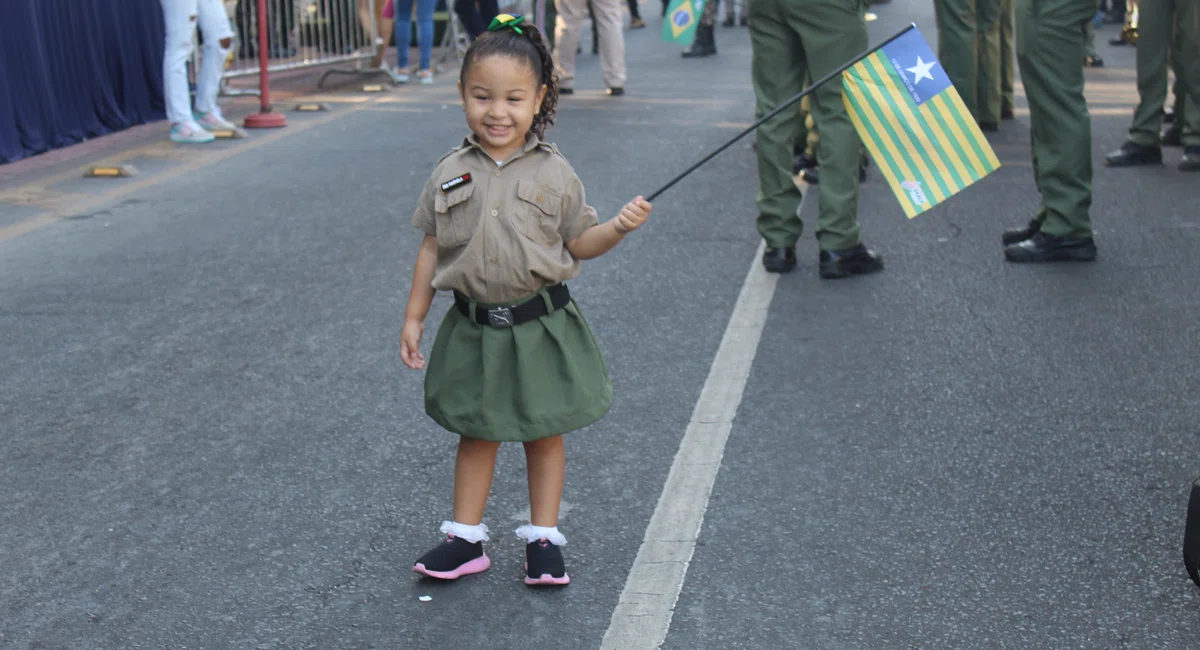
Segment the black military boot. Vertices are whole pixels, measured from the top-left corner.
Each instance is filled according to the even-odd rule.
[[[1200,146],[1196,147],[1185,147],[1184,152],[1179,165],[1179,170],[1189,172],[1196,171],[1200,171]]]
[[[1106,155],[1105,162],[1108,167],[1124,167],[1142,165],[1161,165],[1163,161],[1161,148],[1157,146],[1139,144],[1128,140],[1117,150]]]
[[[821,250],[819,256],[819,276],[823,279],[839,279],[849,277],[856,274],[867,274],[882,271],[884,267],[882,257],[860,244],[853,247],[838,251],[831,251]]]
[[[764,252],[762,262],[766,271],[772,273],[784,273],[791,272],[795,267],[797,260],[794,246],[776,248],[767,247]]]
[[[1069,261],[1088,262],[1094,261],[1097,256],[1097,250],[1092,237],[1058,237],[1039,232],[1028,239],[1005,246],[1004,253],[1007,261],[1017,263],[1039,263]]]
[[[1030,239],[1040,231],[1040,223],[1036,220],[1031,220],[1025,228],[1005,230],[1002,234],[1002,242],[1005,247],[1014,244]]]
[[[1163,147],[1179,147],[1183,146],[1182,137],[1182,126],[1172,124],[1161,133],[1161,142]]]
[[[713,30],[712,26],[699,25],[697,29],[694,41],[691,47],[682,53],[683,58],[691,58],[711,56],[717,54]]]

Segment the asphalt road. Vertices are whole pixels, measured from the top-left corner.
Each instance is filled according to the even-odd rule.
[[[170,146],[137,159],[144,175],[110,182],[62,178],[45,188],[79,210],[0,244],[0,583],[0,648],[403,648],[598,648],[604,636],[759,243],[754,228],[755,160],[742,141],[659,198],[650,224],[608,256],[587,263],[574,289],[605,351],[617,394],[609,417],[568,437],[568,477],[562,522],[572,586],[552,592],[522,586],[523,545],[510,533],[528,514],[520,446],[503,449],[489,508],[491,571],[446,585],[417,578],[410,563],[439,539],[437,524],[450,513],[454,439],[423,415],[420,374],[402,367],[396,342],[420,234],[407,223],[432,163],[465,134],[450,75],[433,86],[399,88],[383,98],[344,92],[328,114],[290,114],[287,130],[182,153]],[[1174,169],[1096,170],[1094,217],[1101,260],[1093,265],[1025,267],[1003,262],[998,233],[1026,221],[1038,205],[1029,163],[1027,116],[990,137],[1004,167],[952,201],[909,222],[876,173],[863,188],[860,209],[866,241],[888,261],[884,274],[836,282],[818,280],[811,200],[797,272],[780,278],[665,643],[672,650],[749,648],[1188,648],[1200,645],[1200,599],[1183,571],[1179,550],[1188,485],[1198,473],[1200,310],[1200,178]],[[596,57],[581,54],[577,96],[563,100],[551,137],[573,164],[602,216],[657,187],[753,119],[747,30],[717,28],[719,57],[687,62],[657,37],[658,18],[650,6],[649,30],[628,32],[630,79],[624,99],[605,98]],[[1096,156],[1121,143],[1134,100],[1132,51],[1109,48],[1099,32],[1108,68],[1088,71]],[[876,7],[875,42],[914,19],[933,41],[932,8],[898,0]],[[0,228],[22,223],[39,211],[0,200]],[[449,302],[438,298],[426,341]]]

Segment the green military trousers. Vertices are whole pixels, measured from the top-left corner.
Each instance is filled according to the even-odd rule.
[[[1200,146],[1200,105],[1189,97],[1180,77],[1177,76],[1172,90],[1174,97],[1173,112],[1175,120],[1170,129],[1179,131],[1182,143],[1188,147]]]
[[[754,0],[748,9],[752,49],[752,80],[756,97],[756,116],[764,116],[804,89],[806,77],[817,80],[858,56],[867,48],[868,36],[862,8],[857,0]],[[814,124],[820,135],[818,162],[821,176],[820,209],[817,237],[821,250],[841,250],[860,244],[857,216],[859,151],[862,145],[844,106],[841,79],[834,79],[810,94]],[[756,138],[759,178],[757,228],[769,248],[793,246],[803,231],[798,211],[802,196],[792,177],[793,145],[800,128],[797,110],[786,110],[760,127]]]
[[[1175,119],[1183,121],[1184,146],[1200,146],[1200,107],[1196,104],[1200,97],[1200,0],[1142,0],[1138,11],[1137,76],[1139,100],[1129,132],[1129,139],[1138,144],[1156,146],[1160,145],[1160,131],[1168,87],[1168,64],[1174,69],[1177,80],[1176,91],[1184,91],[1182,114],[1177,114]]]
[[[1014,110],[1014,85],[1015,81],[1014,38],[1014,11],[1013,0],[1001,0],[1000,19],[999,18],[1000,56],[1001,110],[1003,114],[1012,114]]]
[[[1092,19],[1098,7],[1098,0],[1016,0],[1016,48],[1021,77],[1029,104],[1035,181],[1042,196],[1042,206],[1037,217],[1042,232],[1052,236],[1091,237],[1090,218],[1092,167],[1091,122],[1084,94],[1084,70],[1085,22]]]
[[[937,58],[972,116],[979,120],[978,102],[979,74],[977,0],[934,0],[938,39]]]
[[[977,80],[976,110],[973,114],[979,123],[995,126],[1000,123],[1002,106],[1002,54],[1000,21],[1003,8],[1002,0],[976,0],[976,24]]]

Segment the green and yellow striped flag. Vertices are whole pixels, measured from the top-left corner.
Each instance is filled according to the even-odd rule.
[[[866,57],[843,73],[844,100],[854,125],[910,219],[951,197],[998,168],[999,161],[919,31],[915,27]]]

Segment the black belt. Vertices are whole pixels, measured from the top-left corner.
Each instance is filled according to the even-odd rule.
[[[550,313],[543,295],[539,294],[520,304],[506,307],[486,308],[476,305],[474,319],[476,323],[497,328],[506,328],[539,318]],[[559,284],[544,288],[554,310],[563,309],[570,301],[570,294],[565,284]],[[465,296],[456,291],[454,295],[456,308],[470,320],[472,302]]]

